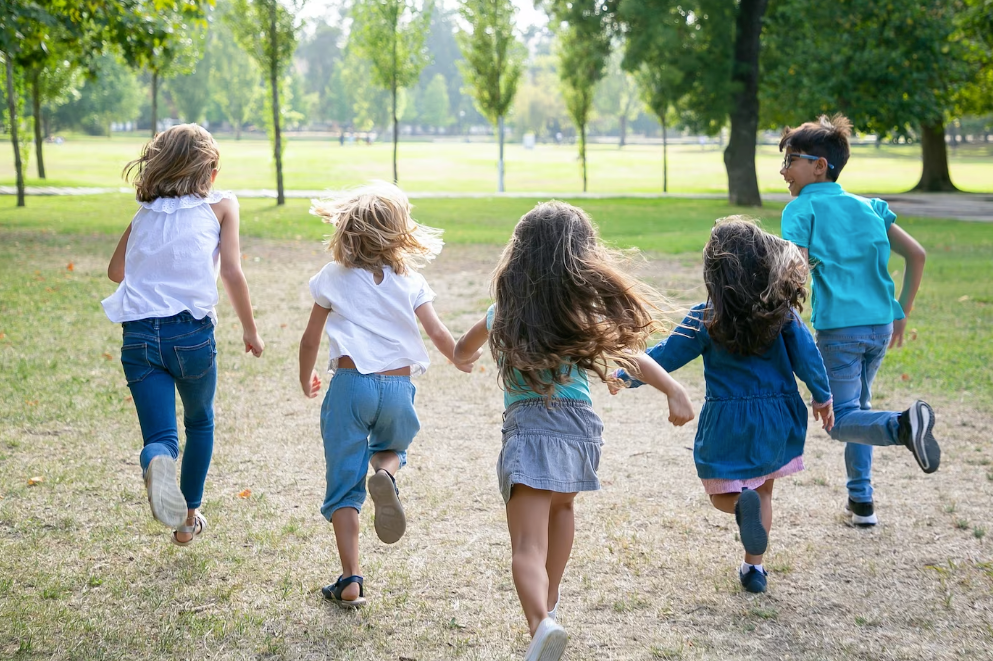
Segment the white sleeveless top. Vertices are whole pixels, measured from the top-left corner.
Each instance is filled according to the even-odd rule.
[[[429,360],[414,311],[423,304],[434,300],[435,295],[420,272],[412,271],[406,276],[399,276],[388,266],[383,266],[383,281],[377,285],[372,272],[330,262],[309,281],[311,294],[318,305],[330,309],[325,328],[330,344],[330,372],[335,369],[338,357],[348,355],[360,373],[366,374],[410,367],[412,376],[422,373],[429,367]]]
[[[220,265],[220,224],[210,205],[226,198],[236,200],[232,192],[211,192],[206,198],[190,195],[177,198],[159,198],[151,202],[141,202],[141,207],[133,218],[126,250],[124,278],[115,293],[101,302],[110,321],[117,323],[144,319],[169,317],[188,310],[197,320],[207,316],[217,325],[215,307],[218,301],[217,279]]]

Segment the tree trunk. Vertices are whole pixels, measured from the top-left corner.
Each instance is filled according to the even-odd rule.
[[[759,78],[759,59],[761,23],[769,0],[741,0],[736,21],[732,83],[738,89],[733,95],[733,103],[730,115],[730,139],[724,154],[724,160],[728,177],[729,201],[732,205],[749,206],[762,206],[761,197],[759,193],[755,166],[756,142],[759,114],[758,86]]]
[[[498,192],[504,192],[504,118],[502,115],[498,117],[498,125],[497,129],[498,133],[499,154],[498,163]]]
[[[32,97],[36,153],[38,177],[45,180],[46,176],[43,159],[43,139],[41,115],[41,106],[39,76],[39,71],[35,69],[32,80]]]
[[[241,136],[241,123],[239,123],[241,122],[235,123],[234,128],[236,140],[240,140]]]
[[[957,192],[958,190],[952,182],[949,173],[943,120],[932,124],[922,125],[921,130],[922,160],[923,168],[921,178],[913,190],[928,192]]]
[[[667,129],[665,113],[664,107],[659,113],[659,116],[661,121],[663,144],[663,193],[667,193]]]
[[[277,55],[278,51],[278,37],[276,25],[276,9],[275,0],[270,4],[270,44],[272,51],[272,56],[270,64],[270,74],[274,135],[274,153],[277,181],[277,206],[285,205],[285,200],[282,166],[279,95],[278,82],[279,63]]]
[[[584,121],[580,123],[580,153],[582,170],[583,192],[587,193],[587,173],[586,150],[586,122]]]
[[[17,207],[25,207],[25,197],[23,167],[21,159],[17,128],[16,100],[14,86],[14,71],[11,56],[5,52],[6,68],[6,93],[7,97],[11,139],[13,147],[16,177],[17,197]]]
[[[392,36],[392,76],[391,80],[392,102],[393,136],[393,180],[395,185],[398,185],[397,156],[398,131],[397,114],[397,70],[398,66],[397,47],[397,25],[394,21],[394,32]]]
[[[156,136],[157,132],[157,100],[158,78],[158,69],[152,69],[151,92],[152,99],[151,106],[151,135],[153,139]]]
[[[626,130],[627,120],[626,113],[619,116],[619,131],[620,135],[619,142],[619,148],[623,148],[626,144]]]

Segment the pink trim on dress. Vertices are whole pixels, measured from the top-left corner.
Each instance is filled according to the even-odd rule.
[[[740,480],[716,479],[701,479],[706,493],[710,495],[729,493],[739,493],[744,489],[755,490],[768,480],[782,478],[804,470],[804,466],[802,456],[798,456],[779,469],[768,475]]]

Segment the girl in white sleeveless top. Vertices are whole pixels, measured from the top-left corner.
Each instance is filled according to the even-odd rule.
[[[306,397],[317,398],[323,385],[315,367],[323,330],[328,335],[333,374],[321,409],[321,426],[326,464],[326,492],[321,512],[333,525],[342,568],[340,577],[322,590],[324,597],[342,607],[355,608],[365,604],[362,572],[359,565],[359,512],[368,491],[375,505],[375,531],[386,544],[396,543],[405,532],[406,522],[394,476],[406,462],[406,450],[421,427],[414,406],[415,389],[410,377],[425,371],[429,363],[418,321],[441,354],[453,362],[455,341],[433,308],[434,293],[418,270],[441,251],[440,231],[416,223],[410,216],[410,204],[400,188],[383,184],[355,190],[337,199],[316,202],[310,211],[336,226],[327,246],[333,260],[309,281],[315,303],[299,347],[300,382]],[[456,367],[468,373],[479,356],[478,351]],[[374,474],[366,479],[371,464]]]
[[[109,320],[123,325],[122,365],[139,418],[144,444],[140,461],[153,518],[173,529],[172,542],[185,547],[206,529],[206,520],[199,511],[213,447],[214,417],[213,402],[217,379],[215,331],[218,296],[216,281],[219,273],[242,325],[245,350],[259,357],[265,347],[255,325],[247,282],[241,267],[238,203],[233,194],[211,191],[220,164],[217,144],[205,129],[190,123],[165,130],[146,145],[140,158],[128,163],[123,173],[135,185],[140,208],[125,231],[109,264],[108,277],[120,287],[102,303]],[[183,401],[186,438],[179,486],[176,482],[176,461],[179,451],[175,404],[176,389]]]

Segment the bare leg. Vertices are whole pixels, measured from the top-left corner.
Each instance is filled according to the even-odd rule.
[[[351,507],[344,507],[333,512],[331,520],[334,529],[337,546],[342,565],[342,575],[346,577],[361,574],[359,562],[359,514],[357,510]],[[356,583],[351,583],[342,592],[342,599],[348,601],[358,599],[360,595],[360,586]]]
[[[768,534],[771,530],[772,520],[772,496],[774,481],[770,479],[754,490],[760,497],[762,524]],[[710,494],[710,499],[715,508],[727,513],[734,514],[736,504],[741,493]],[[745,562],[749,564],[762,564],[763,555],[753,555],[745,553]]]
[[[512,573],[519,598],[532,636],[543,619],[548,616],[547,602],[549,581],[545,566],[547,558],[548,544],[549,513],[553,492],[533,489],[523,485],[515,485],[507,507],[507,518],[512,547]]]
[[[374,453],[370,459],[370,464],[374,471],[385,470],[395,477],[400,467],[400,459],[396,452],[389,450]]]
[[[177,541],[183,543],[187,542],[193,538],[193,533],[189,532],[183,532],[175,531],[174,534]],[[188,509],[187,517],[185,525],[190,526],[194,525],[196,509]]]
[[[548,542],[547,557],[545,566],[549,582],[547,601],[547,608],[552,610],[558,600],[560,583],[567,563],[570,557],[574,539],[575,527],[574,502],[575,493],[565,494],[553,493],[550,505],[548,528]]]

